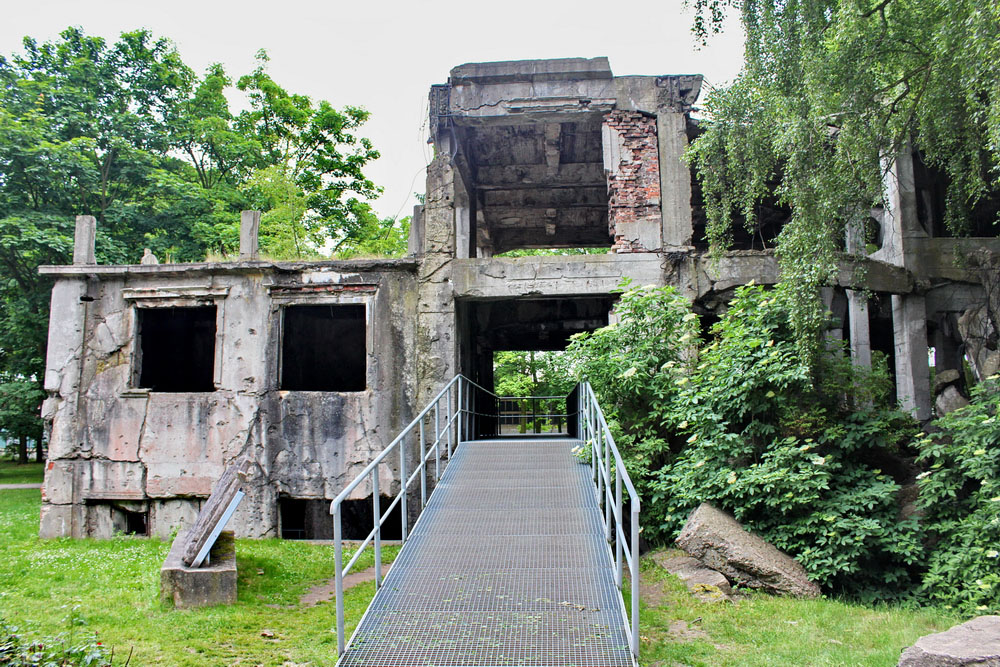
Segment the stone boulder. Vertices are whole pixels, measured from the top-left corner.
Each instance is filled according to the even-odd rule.
[[[959,667],[969,665],[984,667],[1000,667],[1000,616],[980,616],[943,632],[924,636],[903,652],[897,667]]]
[[[820,593],[818,586],[809,580],[803,567],[795,560],[759,537],[748,532],[730,515],[704,502],[692,513],[676,541],[678,546],[706,566],[720,572],[737,585],[769,592],[800,597],[817,597]]]
[[[724,575],[716,570],[707,567],[692,557],[675,552],[661,552],[653,555],[653,560],[667,571],[679,577],[685,584],[691,593],[700,598],[708,600],[723,600],[728,599],[732,592],[730,583]]]
[[[934,393],[937,394],[941,393],[947,386],[958,383],[961,378],[959,371],[955,369],[945,369],[937,372],[935,376],[934,389]]]
[[[935,403],[937,415],[942,416],[960,408],[967,406],[970,402],[952,385],[948,385],[943,390],[936,398]]]

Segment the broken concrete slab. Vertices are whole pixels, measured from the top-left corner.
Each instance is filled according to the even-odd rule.
[[[699,598],[710,600],[728,599],[732,592],[729,580],[720,572],[706,566],[696,559],[682,553],[669,551],[654,554],[653,559],[659,565],[682,580],[690,591]]]
[[[809,580],[804,568],[795,560],[761,538],[747,531],[729,514],[707,503],[703,503],[692,513],[676,541],[678,546],[703,564],[724,574],[727,579],[740,586],[799,597],[818,597],[820,593],[819,587]]]
[[[898,663],[898,667],[959,667],[969,665],[985,667],[1000,667],[1000,616],[992,615],[978,617],[943,632],[924,636],[917,640],[915,644],[904,651]]]

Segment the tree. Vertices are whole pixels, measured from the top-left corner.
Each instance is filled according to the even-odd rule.
[[[709,239],[717,250],[723,248],[737,212],[753,225],[756,205],[773,187],[780,200],[791,207],[792,217],[777,240],[783,279],[795,296],[791,312],[802,352],[813,359],[819,348],[817,333],[824,319],[817,288],[832,279],[847,223],[883,200],[883,176],[891,156],[912,146],[948,178],[946,221],[954,232],[967,230],[971,212],[1000,182],[1000,5],[992,0],[797,0],[694,0],[696,36],[703,40],[721,30],[727,11],[737,9],[746,37],[744,67],[732,87],[712,90],[706,98],[704,132],[692,145],[689,155],[704,189]]]
[[[267,75],[265,52],[258,52],[258,67],[235,86],[247,96],[249,109],[233,115],[226,94],[233,84],[221,65],[214,65],[200,78],[184,63],[171,42],[142,30],[123,33],[115,44],[70,27],[55,41],[43,44],[26,37],[23,53],[0,58],[0,403],[0,429],[37,439],[42,429],[39,417],[51,281],[38,276],[38,265],[67,263],[72,255],[74,215],[91,214],[98,218],[97,256],[100,263],[138,262],[144,247],[150,247],[162,260],[199,261],[208,253],[229,254],[238,246],[240,209],[255,207],[265,212],[261,233],[266,252],[282,257],[314,257],[330,244],[353,238],[362,241],[373,213],[363,200],[379,193],[361,171],[378,154],[368,140],[354,135],[368,114],[357,106],[338,111],[329,104],[286,92]]]

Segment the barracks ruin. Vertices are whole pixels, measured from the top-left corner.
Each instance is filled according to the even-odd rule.
[[[682,154],[699,129],[690,114],[701,88],[700,75],[613,76],[606,58],[462,64],[430,92],[430,131],[435,157],[427,169],[426,198],[412,219],[409,255],[399,259],[291,262],[258,259],[255,213],[244,213],[239,261],[183,264],[96,265],[93,218],[78,218],[74,264],[41,268],[53,280],[43,416],[51,428],[40,527],[41,536],[110,537],[115,531],[163,536],[192,521],[227,464],[248,455],[257,465],[246,498],[230,524],[239,536],[329,537],[329,502],[456,372],[491,388],[494,350],[560,350],[572,334],[607,325],[616,287],[627,277],[639,284],[672,285],[692,300],[706,325],[714,321],[737,286],[779,280],[772,244],[789,212],[766,206],[753,233],[737,230],[734,247],[716,263],[707,258],[700,193]],[[856,363],[866,364],[875,348],[888,355],[901,405],[924,421],[959,397],[963,360],[981,377],[998,371],[997,332],[988,316],[987,299],[1000,300],[997,272],[975,258],[1000,254],[1000,239],[984,224],[977,238],[951,238],[943,228],[941,179],[913,153],[896,156],[887,185],[889,207],[870,211],[875,243],[860,285],[847,264],[825,296],[837,326],[829,334],[849,341]],[[601,254],[505,257],[505,251],[537,248],[604,248]],[[933,348],[936,376],[951,381],[930,386],[928,349]],[[363,483],[358,492],[359,508],[370,503]]]

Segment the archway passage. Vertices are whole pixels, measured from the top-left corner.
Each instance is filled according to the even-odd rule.
[[[572,335],[595,330],[608,324],[609,313],[616,297],[612,295],[589,295],[540,298],[532,297],[490,300],[467,300],[456,302],[456,312],[458,324],[461,372],[486,389],[495,392],[494,354],[499,351],[556,351],[565,349]],[[497,434],[497,424],[491,419],[482,419],[477,437]],[[496,407],[483,405],[477,412],[494,412]]]

